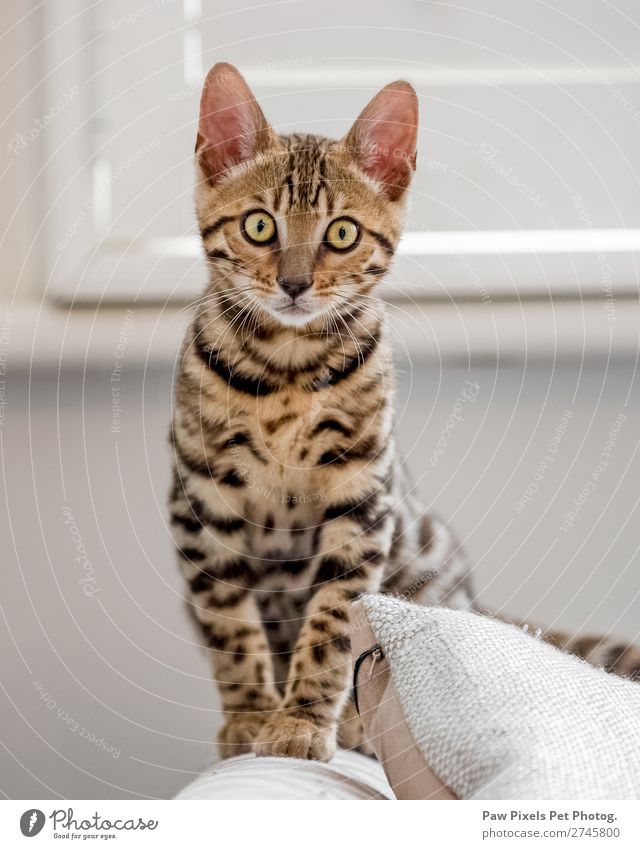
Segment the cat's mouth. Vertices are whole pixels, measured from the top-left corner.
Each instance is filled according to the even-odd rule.
[[[304,301],[299,299],[293,300],[290,299],[286,302],[280,302],[276,304],[267,306],[269,313],[284,325],[289,326],[303,326],[319,316],[324,311],[308,301]]]
[[[289,315],[309,315],[314,311],[308,306],[297,302],[293,302],[277,310],[281,313]]]

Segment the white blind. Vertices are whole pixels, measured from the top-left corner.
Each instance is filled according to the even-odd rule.
[[[289,0],[241,5],[230,0],[153,0],[137,8],[122,0],[84,7],[80,4],[49,4],[51,67],[50,91],[58,97],[79,81],[78,93],[57,119],[51,136],[49,246],[55,259],[51,290],[58,298],[87,300],[193,298],[205,279],[194,227],[192,161],[202,76],[214,62],[225,59],[241,67],[273,125],[281,132],[304,130],[340,137],[378,87],[401,76],[410,79],[420,95],[419,157],[405,239],[388,290],[392,294],[443,298],[462,295],[486,299],[545,293],[607,295],[607,287],[621,294],[636,289],[640,234],[640,8],[635,0],[559,0],[553,3],[468,0],[441,2],[346,3],[342,0]]]

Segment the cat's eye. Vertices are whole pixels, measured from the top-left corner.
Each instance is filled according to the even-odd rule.
[[[276,224],[274,218],[268,213],[262,210],[255,210],[248,213],[245,217],[243,223],[243,231],[248,240],[254,243],[265,245],[271,242],[275,239],[277,232]]]
[[[339,251],[347,250],[355,246],[360,236],[360,229],[357,223],[349,218],[339,218],[332,222],[328,227],[325,236],[325,242],[332,248]]]

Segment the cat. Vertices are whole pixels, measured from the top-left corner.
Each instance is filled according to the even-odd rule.
[[[366,591],[392,592],[415,602],[466,609],[473,606],[468,563],[446,524],[425,512],[396,453],[393,412],[393,364],[384,306],[375,294],[375,286],[388,271],[401,234],[405,201],[416,161],[418,102],[414,89],[404,80],[388,84],[372,99],[340,142],[309,134],[276,135],[239,71],[225,62],[210,70],[203,88],[196,148],[196,211],[209,273],[209,287],[198,303],[181,354],[171,434],[175,467],[170,502],[172,527],[193,610],[206,639],[223,705],[224,722],[218,741],[222,757],[247,752],[328,760],[338,745],[363,746],[362,731],[350,697],[350,602]]]

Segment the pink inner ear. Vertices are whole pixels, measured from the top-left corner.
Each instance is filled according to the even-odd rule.
[[[409,184],[415,166],[418,114],[417,97],[412,87],[403,80],[387,86],[365,107],[347,137],[347,147],[355,152],[355,157],[360,167],[373,179],[382,185],[389,199],[396,200],[401,196]]]
[[[270,134],[269,126],[251,91],[238,71],[228,63],[219,63],[210,70],[204,85],[201,100],[197,151],[201,153],[210,177],[215,177],[225,170],[250,158],[265,144]]]

